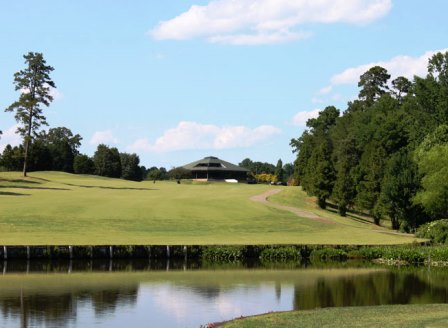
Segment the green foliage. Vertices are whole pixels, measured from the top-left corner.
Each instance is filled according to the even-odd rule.
[[[344,249],[338,248],[328,247],[326,248],[318,248],[313,250],[310,255],[310,258],[314,260],[346,260],[348,257],[347,251]]]
[[[290,246],[270,246],[266,247],[261,251],[259,256],[260,260],[269,261],[282,261],[299,260],[301,257],[300,251],[296,247]]]
[[[386,93],[388,89],[387,82],[390,78],[390,76],[387,71],[387,70],[379,66],[374,66],[368,70],[368,71],[361,75],[358,85],[361,89],[359,93],[359,98],[365,101],[368,105],[372,104],[384,94]]]
[[[238,261],[243,259],[243,254],[244,246],[208,246],[203,249],[202,253],[202,257],[204,260],[221,262]]]
[[[94,174],[95,172],[95,166],[93,161],[89,156],[82,154],[78,154],[74,159],[74,173],[79,174]]]
[[[341,118],[335,107],[328,107],[320,113],[318,118],[310,119],[307,123],[307,128],[299,138],[291,140],[290,144],[297,155],[294,165],[294,178],[309,195],[316,196],[321,207],[325,206],[327,198],[331,200],[338,206],[339,214],[343,216],[351,209],[364,213],[369,213],[378,225],[382,219],[390,219],[394,229],[413,231],[421,224],[429,220],[448,217],[448,114],[448,52],[435,54],[429,61],[427,77],[416,77],[411,81],[403,77],[398,77],[392,81],[392,90],[388,89],[390,76],[384,68],[376,66],[361,75],[358,85],[360,87],[359,98],[349,103]]]
[[[251,159],[247,158],[238,164],[238,165],[249,170],[251,174],[255,175],[264,173],[269,174],[275,174],[276,167],[272,164],[265,162],[253,162]]]
[[[8,144],[4,149],[1,158],[0,162],[0,166],[3,170],[8,171],[17,171],[21,170],[22,167],[23,169],[23,145],[12,147]]]
[[[283,163],[281,159],[279,159],[276,166],[275,173],[276,178],[277,176],[277,181],[283,182],[282,181],[284,180],[284,176]]]
[[[422,212],[419,206],[414,205],[412,200],[420,186],[420,177],[417,171],[417,167],[414,162],[410,154],[403,150],[393,155],[389,160],[386,166],[384,177],[381,184],[380,205],[382,212],[391,219],[393,229],[399,229],[400,225],[409,229],[415,229],[425,216]]]
[[[448,217],[448,144],[443,145],[435,145],[429,150],[420,155],[418,162],[419,171],[424,175],[421,182],[423,188],[415,197],[415,202],[422,205],[428,213],[432,214],[436,218],[443,218]]]
[[[110,148],[103,144],[99,144],[93,157],[93,161],[95,166],[95,172],[97,175],[109,177],[119,178],[121,175],[121,161],[118,149],[114,147]]]
[[[187,179],[191,179],[191,171],[187,170],[182,167],[177,167],[172,169],[167,173],[169,178],[172,179],[176,180]]]
[[[121,177],[126,180],[138,181],[142,181],[143,180],[142,176],[142,172],[140,166],[139,167],[140,160],[137,154],[120,153],[121,171]]]
[[[443,219],[439,220],[433,221],[420,226],[417,231],[416,235],[421,238],[426,238],[430,239],[434,242],[440,244],[448,244],[448,219]]]
[[[51,166],[50,170],[69,172],[73,172],[74,168],[74,158],[78,153],[78,149],[81,145],[82,137],[78,134],[74,135],[71,130],[65,127],[59,127],[55,128],[51,128],[48,132],[44,131],[37,137],[49,150],[51,158]]]

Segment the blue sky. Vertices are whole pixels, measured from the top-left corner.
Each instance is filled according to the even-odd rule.
[[[435,52],[447,49],[448,22],[446,18],[448,0],[392,0],[219,0],[215,1],[175,0],[156,1],[82,0],[75,1],[51,0],[0,0],[0,108],[5,108],[18,98],[12,83],[14,72],[24,67],[22,55],[29,51],[42,52],[47,62],[55,68],[52,77],[57,86],[54,103],[44,112],[51,127],[66,126],[83,137],[81,152],[92,155],[98,143],[104,143],[127,152],[136,152],[145,166],[163,166],[169,169],[212,154],[236,164],[245,158],[275,163],[280,157],[285,163],[295,160],[288,142],[302,133],[306,119],[317,115],[318,110],[330,105],[345,109],[347,101],[356,97],[359,75],[376,63],[388,69],[393,77],[425,74],[428,57]],[[19,144],[13,114],[0,111],[1,151],[6,143]]]

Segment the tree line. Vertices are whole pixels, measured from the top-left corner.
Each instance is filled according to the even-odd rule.
[[[280,159],[278,160],[276,166],[270,163],[257,161],[253,161],[249,158],[246,158],[237,165],[244,168],[249,169],[249,178],[257,182],[266,183],[278,182],[283,183],[293,184],[292,179],[294,171],[294,167],[292,163],[287,163],[283,165],[283,161]]]
[[[383,68],[376,65],[360,76],[359,85],[360,91],[357,99],[349,102],[344,112],[330,105],[320,112],[317,118],[309,119],[306,124],[307,128],[299,138],[292,139],[290,144],[297,155],[294,165],[294,177],[308,194],[317,197],[319,206],[324,209],[329,202],[336,205],[340,214],[345,217],[348,210],[360,211],[371,215],[378,225],[384,218],[390,220],[393,228],[411,232],[418,226],[425,222],[448,217],[448,52],[435,54],[428,62],[428,71],[425,77],[415,76],[412,81],[404,77],[398,77],[390,82],[391,75]]]

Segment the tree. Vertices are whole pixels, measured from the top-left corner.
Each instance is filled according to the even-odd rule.
[[[97,175],[109,177],[118,178],[121,176],[121,161],[118,149],[114,147],[110,148],[103,144],[99,144],[93,158],[94,163],[95,167],[95,172]]]
[[[374,218],[375,224],[380,224],[381,213],[378,209],[377,204],[381,189],[381,184],[384,174],[385,162],[387,158],[386,153],[382,145],[375,141],[367,145],[361,159],[359,166],[359,181],[357,185],[356,205],[360,208],[369,210],[369,212]]]
[[[279,159],[276,166],[275,173],[276,178],[277,176],[277,181],[282,182],[283,182],[284,178],[284,176],[283,163],[281,159]]]
[[[120,153],[121,169],[122,169],[121,176],[123,179],[135,181],[141,181],[142,177],[141,170],[139,165],[140,161],[140,160],[137,154]]]
[[[388,89],[387,82],[390,78],[390,76],[387,71],[387,70],[379,66],[374,66],[368,70],[368,71],[361,75],[358,85],[361,89],[359,93],[359,98],[365,101],[367,105],[371,105],[382,95],[386,93]]]
[[[95,166],[93,160],[88,156],[83,154],[79,154],[75,156],[73,166],[74,173],[79,174],[94,174],[95,172]]]
[[[74,135],[71,130],[65,127],[58,127],[56,128],[52,128],[47,132],[43,131],[38,137],[49,149],[52,159],[52,170],[56,170],[68,172],[74,172],[74,159],[78,152],[78,148],[80,147],[82,138],[79,134]]]
[[[398,77],[392,81],[392,85],[394,89],[394,94],[397,100],[401,103],[405,95],[406,96],[410,90],[412,86],[412,83],[406,78],[402,76],[401,76],[399,77]]]
[[[429,134],[415,151],[415,156],[420,173],[423,174],[422,183],[422,190],[418,192],[414,200],[417,204],[421,204],[429,214],[436,218],[448,218],[448,129],[448,125],[444,124],[438,127],[433,133]]]
[[[387,163],[383,180],[381,184],[381,191],[379,199],[381,208],[391,221],[393,230],[401,227],[405,230],[415,229],[419,222],[419,218],[423,217],[419,206],[414,205],[412,200],[416,193],[420,187],[418,170],[416,165],[413,160],[411,155],[404,149],[392,156]]]
[[[1,158],[0,167],[8,171],[15,171],[20,170],[23,165],[23,147],[22,145],[14,147],[12,147],[8,144],[3,151]]]
[[[24,152],[23,177],[27,175],[28,156],[32,139],[36,134],[41,125],[48,125],[45,117],[42,113],[42,105],[47,106],[52,102],[53,98],[50,93],[50,88],[55,88],[55,84],[51,79],[49,73],[55,69],[47,65],[41,53],[28,52],[24,57],[27,67],[14,74],[14,78],[15,90],[21,92],[19,100],[10,105],[5,111],[9,112],[16,111],[15,118],[21,125],[18,130],[24,139]]]

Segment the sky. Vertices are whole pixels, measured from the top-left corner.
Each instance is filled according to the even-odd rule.
[[[317,116],[319,111],[330,105],[345,111],[347,102],[357,97],[359,76],[375,64],[387,69],[393,78],[401,75],[412,79],[414,75],[425,76],[428,58],[436,52],[448,49],[447,39],[448,31],[448,0],[261,0],[136,0],[130,1],[108,0],[18,0],[14,1],[0,0],[0,128],[3,132],[0,141],[0,151],[8,144],[17,145],[22,141],[15,132],[17,125],[13,114],[2,111],[20,97],[13,84],[13,73],[25,67],[23,55],[30,51],[43,53],[47,63],[56,69],[50,74],[57,87],[52,92],[55,100],[43,111],[51,128],[63,126],[83,136],[81,152],[92,156],[98,144],[104,143],[123,152],[138,153],[142,165],[171,168],[208,156],[215,156],[237,164],[248,157],[255,161],[275,163],[281,158],[284,163],[293,162],[295,157],[288,142],[302,134],[307,119]]]

